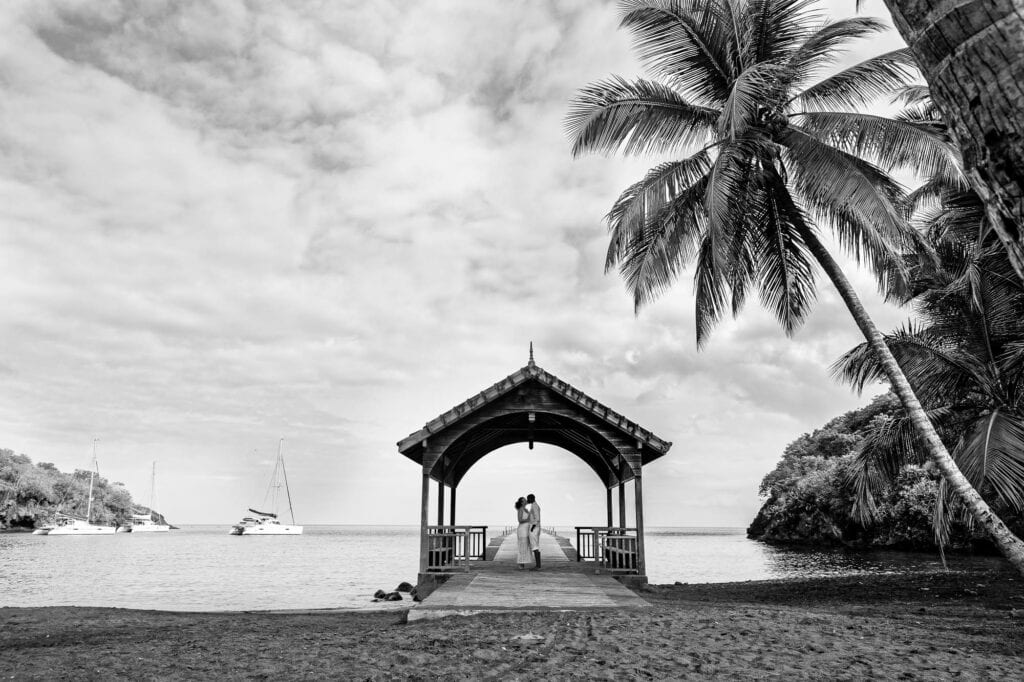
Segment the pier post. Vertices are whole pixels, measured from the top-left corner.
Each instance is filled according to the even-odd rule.
[[[428,563],[428,542],[427,535],[428,517],[429,487],[430,479],[428,466],[424,463],[422,477],[421,517],[420,559],[419,566],[419,573],[422,575],[427,573]]]
[[[635,512],[638,552],[638,573],[644,580],[646,575],[645,564],[645,554],[644,531],[642,490],[642,478],[639,466],[634,478],[635,504]]]
[[[612,528],[613,522],[613,511],[612,488],[609,486],[606,490],[607,514],[607,526]]]
[[[438,493],[437,526],[444,526],[445,496],[445,487],[444,482],[439,480],[438,483]]]
[[[453,485],[451,488],[450,503],[450,524],[448,525],[454,526],[456,523],[456,486]]]
[[[618,488],[618,497],[619,525],[622,529],[627,527],[626,514],[626,501],[625,481],[621,481]]]

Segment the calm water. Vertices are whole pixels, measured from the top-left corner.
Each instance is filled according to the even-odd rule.
[[[415,582],[418,563],[418,527],[306,526],[304,536],[252,537],[228,536],[226,526],[188,526],[165,534],[123,534],[89,537],[52,537],[23,534],[0,534],[0,606],[35,606],[68,605],[199,611],[340,608],[380,608],[369,600],[376,589],[392,590],[402,581]],[[910,572],[941,569],[937,557],[916,554],[803,551],[772,548],[746,539],[742,529],[650,529],[646,535],[648,572],[651,583],[733,581],[871,573]]]

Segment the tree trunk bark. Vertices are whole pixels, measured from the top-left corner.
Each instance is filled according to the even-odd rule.
[[[841,269],[814,233],[810,229],[801,231],[810,251],[825,271],[843,299],[867,341],[880,360],[891,384],[925,446],[930,460],[935,463],[951,489],[957,493],[978,524],[985,529],[1004,555],[1020,574],[1024,576],[1024,543],[1012,533],[982,498],[962,473],[937,434],[902,370]]]
[[[965,171],[972,187],[985,204],[990,221],[1005,246],[1014,268],[1024,282],[1024,0],[885,0],[895,24],[917,61],[929,86],[931,96],[942,112],[963,152]]]

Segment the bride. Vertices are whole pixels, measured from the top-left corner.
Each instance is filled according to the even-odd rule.
[[[519,570],[524,570],[527,564],[532,560],[531,555],[529,535],[530,521],[530,517],[529,512],[526,507],[528,501],[523,497],[519,497],[515,503],[515,508],[517,512],[518,525],[516,533],[517,537],[517,561]]]

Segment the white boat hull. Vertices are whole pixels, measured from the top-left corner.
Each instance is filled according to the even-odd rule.
[[[303,526],[276,524],[266,524],[264,525],[240,526],[234,526],[229,534],[233,535],[301,535],[303,531]]]
[[[80,536],[93,535],[103,535],[114,534],[116,530],[114,526],[98,526],[82,522],[76,522],[54,528],[46,534],[50,536],[65,535],[76,535]]]
[[[39,535],[47,535],[54,529],[51,527],[44,527],[33,530],[32,534]]]
[[[169,525],[157,524],[152,524],[150,525],[136,525],[130,527],[130,532],[136,533],[168,532],[170,528]]]

